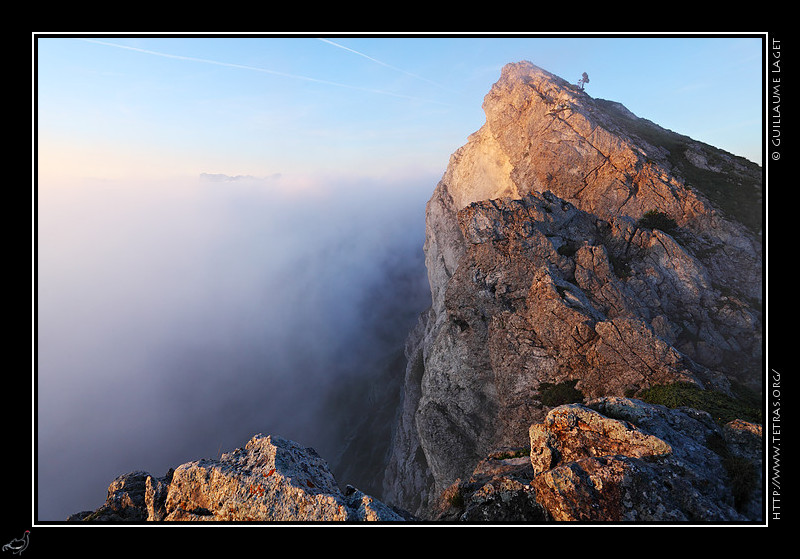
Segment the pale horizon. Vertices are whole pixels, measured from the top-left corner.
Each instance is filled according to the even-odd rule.
[[[642,38],[635,36],[620,38],[486,38],[331,37],[253,38],[49,37],[37,39],[37,80],[39,172],[42,179],[77,178],[136,179],[197,176],[203,173],[260,176],[350,172],[381,175],[407,168],[444,171],[449,155],[485,122],[480,103],[506,63],[527,60],[573,83],[586,71],[590,79],[585,91],[594,97],[620,102],[639,117],[760,164],[762,127],[761,38]]]

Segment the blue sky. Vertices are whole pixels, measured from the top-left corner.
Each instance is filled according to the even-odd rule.
[[[621,102],[639,116],[760,163],[762,125],[761,38],[655,38],[632,35],[624,38],[486,37],[205,37],[131,37],[39,38],[37,55],[39,168],[42,177],[130,178],[142,175],[160,177],[206,173],[263,176],[327,173],[381,176],[413,172],[443,173],[449,157],[484,121],[481,102],[505,63],[526,59],[572,82],[585,71],[591,78],[586,90],[593,96]]]

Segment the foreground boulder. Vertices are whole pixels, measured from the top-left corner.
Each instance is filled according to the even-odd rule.
[[[204,459],[183,464],[162,478],[156,478],[145,472],[135,472],[121,476],[110,485],[106,503],[97,510],[73,515],[69,520],[124,522],[159,521],[249,521],[332,522],[399,521],[412,519],[406,513],[392,508],[350,486],[342,492],[324,460],[312,449],[280,437],[259,434],[253,437],[244,447],[222,455],[219,460]]]
[[[435,520],[534,523],[559,521],[674,522],[745,522],[761,520],[760,470],[761,426],[737,419],[721,427],[705,412],[689,408],[671,409],[629,398],[607,397],[580,404],[570,404],[553,408],[542,423],[531,425],[529,457],[520,453],[494,453],[480,463],[470,478],[456,481],[440,495],[430,513]]]

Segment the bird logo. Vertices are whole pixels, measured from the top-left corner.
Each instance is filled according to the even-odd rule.
[[[13,539],[12,541],[8,543],[3,546],[3,551],[10,551],[15,554],[21,554],[27,547],[29,543],[29,537],[30,531],[26,530],[22,538]]]

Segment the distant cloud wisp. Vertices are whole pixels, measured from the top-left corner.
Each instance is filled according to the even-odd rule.
[[[200,173],[200,179],[207,182],[225,182],[248,181],[260,181],[276,180],[281,177],[281,173],[275,173],[271,175],[263,177],[257,177],[250,175],[231,175],[219,173]]]

